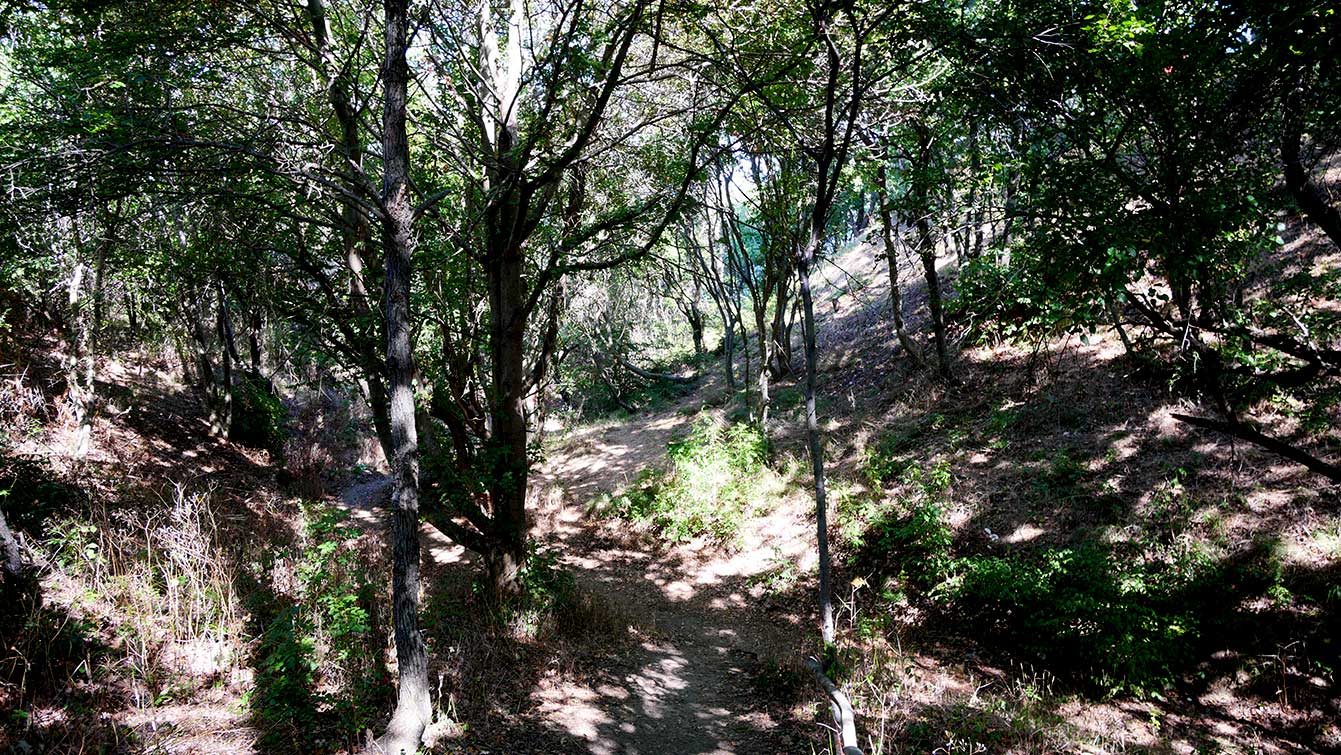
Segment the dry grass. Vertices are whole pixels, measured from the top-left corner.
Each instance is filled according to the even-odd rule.
[[[29,604],[10,637],[6,659],[0,665],[17,710],[27,711],[23,724],[10,735],[59,748],[87,739],[89,722],[77,713],[81,707],[149,709],[187,700],[211,686],[238,682],[246,634],[235,575],[235,562],[219,526],[218,507],[210,491],[177,484],[157,506],[114,508],[96,497],[84,513],[67,512],[47,523],[47,536],[31,546],[42,573],[42,602]],[[105,721],[102,736],[116,740],[133,734]]]

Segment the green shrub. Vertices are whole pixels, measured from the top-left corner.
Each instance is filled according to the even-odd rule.
[[[942,596],[976,627],[990,631],[997,640],[1064,667],[1087,672],[1091,682],[1106,692],[1152,693],[1171,685],[1189,657],[1198,619],[1186,597],[1194,574],[1167,565],[1120,557],[1091,543],[1074,548],[1046,549],[1035,558],[978,556],[956,560],[954,579]]]
[[[854,567],[884,579],[883,592],[892,597],[911,589],[943,614],[972,628],[974,635],[1078,673],[1105,693],[1151,694],[1172,684],[1191,658],[1200,615],[1223,576],[1212,570],[1204,554],[1163,552],[1142,541],[1113,547],[1091,543],[1067,548],[1050,548],[1029,554],[955,556],[953,552],[955,533],[945,518],[952,476],[947,462],[925,467],[910,463],[898,474],[909,495],[901,504],[867,503],[850,514],[868,523],[860,537],[852,540]],[[1073,490],[1086,469],[1072,454],[1063,451],[1052,456],[1041,480],[1050,488]]]
[[[865,549],[872,555],[868,557],[894,564],[892,568],[883,569],[888,574],[925,590],[931,590],[950,577],[954,563],[951,553],[954,532],[944,521],[944,508],[936,501],[926,501],[916,505],[908,515],[899,517],[888,517],[877,520],[871,527],[865,541]]]
[[[908,467],[907,452],[909,444],[921,435],[921,431],[915,428],[911,431],[885,433],[874,443],[866,447],[863,468],[864,474],[871,488],[875,490],[880,490],[893,481]]]
[[[266,450],[277,460],[282,459],[285,437],[285,424],[287,412],[278,394],[264,378],[256,374],[244,373],[232,390],[232,416],[229,437],[233,441],[249,447]]]
[[[1190,656],[1198,622],[1193,587],[1215,577],[1194,559],[1175,564],[1143,560],[1131,554],[1119,555],[1094,544],[1046,550],[1032,555],[954,557],[952,551],[954,532],[945,521],[943,505],[931,499],[915,505],[907,515],[876,520],[857,556],[862,567],[898,581],[898,593],[909,587],[919,590],[925,599],[973,629],[975,635],[1063,668],[1076,670],[1105,693],[1151,694],[1172,684]]]
[[[502,608],[502,618],[517,633],[524,636],[537,637],[548,627],[557,626],[570,616],[578,601],[576,581],[571,572],[563,568],[558,551],[537,546],[533,541],[528,546],[528,556],[519,576],[520,591],[514,600]]]
[[[72,515],[88,508],[88,497],[82,489],[65,481],[39,457],[13,457],[0,453],[0,504],[4,509],[9,526],[16,531],[23,531],[39,537],[45,533],[47,520],[57,513]]]
[[[248,702],[261,724],[263,742],[274,746],[325,731],[332,745],[355,741],[365,729],[375,726],[392,686],[381,661],[381,639],[375,636],[372,609],[380,602],[364,556],[355,545],[359,531],[347,524],[345,512],[313,504],[304,506],[302,534],[298,545],[285,556],[294,564],[294,588],[290,594],[263,594],[252,612],[270,616],[263,624],[255,662],[257,673],[256,687]]]
[[[746,515],[761,500],[780,491],[777,477],[766,467],[767,447],[762,434],[753,426],[742,424],[726,426],[709,418],[697,423],[689,435],[668,445],[668,455],[673,468],[667,473],[645,472],[631,489],[605,502],[606,513],[635,521],[648,522],[664,537],[673,542],[682,542],[701,535],[709,535],[720,542],[734,539]]]
[[[261,636],[257,655],[255,688],[247,699],[250,708],[258,714],[262,722],[261,745],[269,750],[279,750],[317,728],[317,700],[313,689],[316,675],[315,651],[308,617],[295,607],[290,606],[279,610],[267,624]]]

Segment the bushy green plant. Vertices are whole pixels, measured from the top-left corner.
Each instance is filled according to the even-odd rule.
[[[1197,618],[1184,598],[1193,574],[1164,565],[1119,557],[1093,544],[1076,547],[1044,550],[1037,558],[976,556],[955,561],[956,578],[942,598],[953,603],[980,628],[991,630],[997,637],[1038,657],[1047,657],[1060,664],[1087,672],[1093,682],[1107,692],[1151,693],[1172,684],[1196,634]]]
[[[263,737],[277,745],[297,733],[324,730],[340,741],[355,741],[364,729],[374,725],[391,684],[381,663],[380,642],[374,637],[372,607],[377,604],[376,587],[355,541],[359,532],[347,523],[345,512],[317,505],[304,505],[302,537],[287,557],[294,565],[295,586],[291,594],[270,596],[269,605],[254,607],[254,612],[272,614],[264,624],[257,653],[257,686],[249,702],[262,723]]]
[[[17,531],[24,531],[39,537],[46,531],[45,523],[56,512],[72,514],[88,507],[88,497],[81,488],[64,480],[42,460],[36,457],[10,456],[0,453],[0,505],[3,505],[9,526]]]
[[[261,744],[268,749],[282,749],[305,733],[316,729],[317,701],[314,689],[316,670],[314,647],[308,617],[295,606],[282,609],[268,622],[260,640],[257,656],[255,688],[246,700],[263,721]]]
[[[520,635],[538,636],[547,625],[560,623],[567,618],[577,601],[577,590],[575,578],[562,564],[557,551],[541,547],[532,542],[528,546],[528,556],[520,574],[520,593],[507,605],[502,607],[503,617]]]
[[[725,425],[709,418],[697,423],[689,435],[667,445],[672,468],[668,473],[645,472],[630,490],[608,500],[607,513],[632,520],[649,522],[663,537],[673,542],[682,542],[704,534],[720,541],[728,541],[735,537],[747,513],[770,492],[768,487],[776,483],[776,477],[766,466],[767,444],[757,428],[747,424]]]
[[[949,610],[974,629],[976,635],[1079,672],[1104,692],[1153,693],[1171,684],[1189,656],[1197,628],[1197,613],[1188,596],[1194,594],[1193,585],[1212,576],[1203,563],[1193,560],[1171,564],[1116,554],[1095,544],[1046,550],[1034,555],[956,557],[951,553],[954,533],[945,520],[943,506],[932,499],[916,504],[907,515],[875,521],[860,557],[906,587],[917,588],[927,601]]]
[[[950,576],[954,563],[951,553],[953,531],[944,520],[944,507],[937,501],[925,501],[916,505],[908,516],[881,519],[875,522],[867,539],[867,547],[875,553],[884,555],[897,554],[896,576],[923,589],[934,588]]]
[[[896,479],[908,466],[908,448],[911,442],[921,435],[921,429],[914,428],[909,430],[882,434],[876,441],[866,447],[863,467],[863,471],[869,485],[877,491]]]
[[[232,390],[232,417],[229,438],[238,443],[270,452],[274,459],[282,459],[285,436],[285,425],[287,412],[279,395],[267,381],[259,375],[244,373]]]
[[[898,475],[908,495],[902,503],[858,508],[869,525],[854,545],[853,558],[858,570],[886,579],[886,592],[893,596],[911,588],[923,600],[973,627],[975,635],[1077,672],[1104,692],[1153,693],[1172,684],[1190,656],[1197,631],[1202,592],[1220,578],[1204,553],[1162,550],[1142,541],[1113,546],[1092,543],[1025,554],[956,556],[953,552],[955,532],[948,522],[946,497],[952,483],[951,467],[945,462],[929,466],[906,465]],[[1059,452],[1051,457],[1041,480],[1059,489],[1074,489],[1086,469],[1071,453]]]

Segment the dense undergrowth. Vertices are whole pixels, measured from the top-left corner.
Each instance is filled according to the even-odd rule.
[[[129,730],[84,731],[89,715],[125,705],[144,710],[195,703],[220,691],[242,690],[239,706],[253,721],[267,752],[328,752],[358,741],[365,727],[375,726],[391,686],[379,654],[381,618],[372,613],[380,603],[375,575],[376,551],[334,511],[322,504],[295,504],[296,530],[238,532],[220,492],[180,483],[151,500],[118,500],[91,493],[47,470],[37,498],[18,502],[19,483],[38,473],[31,463],[9,464],[5,489],[42,574],[42,592],[9,616],[0,680],[14,712],[6,723],[11,745],[55,752],[79,742],[138,741],[143,735]],[[53,490],[80,504],[54,506]]]
[[[378,608],[385,605],[384,589],[374,575],[380,549],[349,523],[344,512],[320,505],[302,504],[298,521],[298,536],[289,547],[261,553],[247,565],[251,589],[246,596],[255,642],[251,663],[255,670],[254,687],[243,696],[260,731],[262,749],[290,752],[308,741],[323,749],[357,745],[364,732],[377,726],[394,689],[379,650],[386,646],[385,628],[389,622]]]
[[[789,478],[769,467],[767,442],[758,428],[747,423],[727,424],[712,417],[705,417],[697,421],[688,435],[667,445],[670,470],[645,470],[634,485],[622,493],[599,498],[593,505],[597,512],[646,525],[666,540],[676,543],[703,536],[722,543],[730,543],[736,538],[744,521],[762,512],[765,506],[785,490]]]
[[[1142,701],[1156,733],[1162,716],[1214,688],[1295,707],[1310,722],[1329,705],[1327,695],[1341,661],[1329,637],[1341,623],[1341,594],[1328,574],[1301,564],[1290,535],[1264,530],[1246,536],[1231,529],[1234,513],[1247,510],[1247,488],[1225,487],[1204,454],[1160,449],[1154,460],[1119,461],[1119,447],[1130,447],[1128,431],[1102,431],[1102,445],[1085,442],[1111,411],[1101,408],[1098,418],[1043,391],[1026,401],[932,402],[858,448],[855,479],[836,484],[838,543],[853,587],[840,598],[842,627],[837,672],[869,719],[871,752],[1067,751],[1083,744],[1104,749],[1121,744],[1078,728],[1057,712],[1069,699]],[[913,714],[898,699],[928,681],[904,643],[960,646],[966,666],[1007,669],[984,680],[986,692]],[[1206,731],[1183,732],[1213,753],[1223,746]],[[1141,461],[1139,490],[1122,474]],[[1014,522],[1015,533],[992,531],[999,522]],[[984,500],[983,469],[993,469]]]

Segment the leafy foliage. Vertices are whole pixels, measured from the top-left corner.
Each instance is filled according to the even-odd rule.
[[[767,496],[776,492],[776,475],[766,467],[767,444],[759,429],[747,424],[724,425],[710,417],[698,421],[688,436],[669,445],[668,454],[673,467],[669,473],[645,472],[633,489],[597,504],[598,508],[609,515],[647,523],[668,541],[681,542],[703,535],[726,543],[735,537],[745,517],[765,505]]]
[[[369,651],[369,647],[380,647],[374,625],[378,594],[357,543],[358,531],[347,524],[344,512],[310,504],[304,508],[303,537],[289,556],[293,561],[295,583],[292,593],[259,591],[252,595],[253,612],[265,617],[256,654],[257,680],[249,705],[261,724],[263,741],[275,748],[320,733],[335,738],[331,743],[357,742],[364,731],[375,724],[392,686],[378,653]]]
[[[265,379],[258,375],[245,373],[232,389],[233,403],[232,423],[229,433],[229,438],[244,445],[266,450],[276,459],[282,461],[286,435],[285,425],[288,413],[279,395]]]

